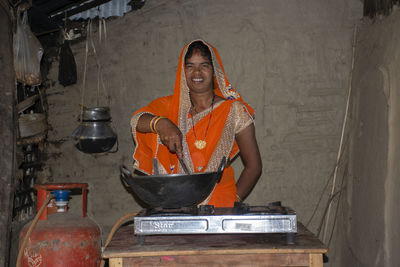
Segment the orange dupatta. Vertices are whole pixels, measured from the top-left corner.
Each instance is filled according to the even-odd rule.
[[[227,80],[220,56],[214,47],[201,40],[207,46],[211,52],[214,70],[214,90],[215,94],[227,100],[216,104],[212,114],[211,124],[206,135],[207,147],[199,151],[194,145],[195,138],[192,130],[193,126],[189,116],[189,112],[191,105],[189,92],[184,73],[184,59],[189,46],[194,40],[186,45],[183,49],[180,56],[173,95],[159,98],[153,101],[147,106],[135,112],[131,121],[132,133],[136,146],[133,157],[135,161],[135,168],[147,174],[153,174],[153,158],[157,159],[160,173],[184,173],[175,154],[170,153],[167,147],[162,145],[157,134],[149,133],[141,133],[136,131],[136,125],[139,118],[144,112],[167,117],[178,126],[183,135],[183,154],[192,172],[211,172],[216,170],[223,156],[230,160],[240,151],[234,139],[234,123],[227,123],[232,121],[232,107],[236,101],[240,101],[249,114],[253,117],[254,111],[231,86]],[[236,199],[236,189],[233,168],[229,166],[224,170],[221,181],[215,188],[211,196],[203,204],[228,207],[233,205]],[[209,122],[210,111],[208,109],[198,114],[199,118],[195,124],[197,136],[204,136]]]

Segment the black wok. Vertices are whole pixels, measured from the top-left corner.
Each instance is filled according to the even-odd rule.
[[[133,176],[127,168],[122,165],[120,169],[122,178],[130,187],[140,200],[147,204],[151,208],[155,208],[159,207],[164,208],[177,208],[194,206],[200,203],[208,197],[216,184],[220,181],[224,167],[226,161],[224,157],[219,167],[217,172],[200,173],[192,174],[171,174],[161,175],[139,176]]]

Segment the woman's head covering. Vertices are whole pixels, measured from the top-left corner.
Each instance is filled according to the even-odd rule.
[[[200,41],[208,47],[211,53],[214,73],[214,90],[215,94],[225,99],[241,101],[246,107],[249,113],[253,116],[255,111],[246,103],[242,99],[239,93],[232,87],[227,78],[218,51],[213,46],[202,40],[193,40],[184,47],[180,55],[176,77],[173,98],[173,103],[169,118],[172,118],[172,121],[179,126],[183,125],[184,119],[185,121],[191,105],[189,91],[186,80],[184,71],[185,65],[185,56],[190,45],[195,42]]]

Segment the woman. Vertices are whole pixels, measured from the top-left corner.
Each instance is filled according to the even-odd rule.
[[[232,166],[227,166],[224,171],[221,180],[214,189],[212,193],[202,204],[208,204],[217,207],[232,207],[235,201],[241,201],[248,195],[260,176],[262,168],[260,155],[255,135],[253,116],[254,110],[241,99],[240,95],[232,88],[227,79],[218,53],[215,48],[203,41],[197,40],[190,43],[184,47],[180,56],[173,96],[160,97],[135,113],[131,121],[132,133],[136,146],[134,156],[135,168],[147,174],[154,173],[153,166],[157,164],[160,174],[173,173],[183,173],[182,167],[178,162],[178,158],[183,157],[192,172],[215,172],[224,155],[231,162],[239,152],[244,164],[244,168],[236,184]]]

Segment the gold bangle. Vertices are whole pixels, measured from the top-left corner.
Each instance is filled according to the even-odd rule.
[[[159,121],[160,120],[167,117],[162,116],[158,116],[158,117],[154,122],[153,126],[154,132],[158,134],[156,127],[156,126]]]
[[[153,125],[155,120],[160,116],[155,116],[151,119],[150,124],[150,128],[151,132],[156,133],[156,132]]]
[[[237,200],[237,202],[242,202],[243,201],[238,194],[236,194]]]

